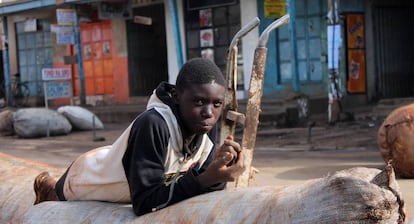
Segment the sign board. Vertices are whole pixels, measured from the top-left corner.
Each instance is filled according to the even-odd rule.
[[[75,39],[74,32],[60,32],[56,33],[56,43],[60,45],[71,44],[75,44]]]
[[[164,0],[127,0],[131,2],[131,7],[134,8],[145,6],[147,6],[157,4],[163,4],[164,2]]]
[[[58,25],[68,25],[66,26],[74,25],[76,21],[76,11],[72,9],[56,9],[56,13],[57,21]]]
[[[99,1],[98,4],[98,13],[99,19],[132,19],[132,15],[133,15],[132,11],[131,2],[129,1]]]
[[[364,14],[347,14],[346,17],[346,49],[348,69],[347,70],[347,89],[349,93],[365,93],[367,80],[366,76],[365,39],[364,18]]]
[[[71,79],[71,69],[69,68],[43,68],[42,71],[42,80],[46,81],[57,80],[66,80]]]
[[[42,68],[42,77],[44,89],[45,106],[48,108],[48,100],[51,99],[64,98],[68,98],[72,97],[72,85],[71,81],[72,73],[70,68]]]
[[[270,18],[277,19],[285,15],[286,13],[286,0],[265,0],[264,3],[264,15],[266,18]]]
[[[74,26],[65,26],[53,24],[51,26],[51,31],[55,33],[56,33],[56,43],[59,44],[75,44]]]
[[[74,56],[70,55],[68,56],[63,56],[64,64],[77,64],[77,57],[75,54]]]
[[[27,19],[24,23],[24,32],[33,32],[37,31],[37,20],[35,19]]]
[[[134,23],[146,25],[152,25],[152,19],[151,17],[139,16],[134,16]]]
[[[72,95],[72,90],[71,81],[63,81],[61,82],[48,82],[46,86],[47,99],[67,98],[71,97]]]
[[[190,10],[196,10],[201,9],[218,7],[222,6],[231,5],[237,4],[237,0],[196,0],[187,0],[187,9]]]

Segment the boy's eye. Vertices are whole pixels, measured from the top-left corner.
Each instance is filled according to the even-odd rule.
[[[214,107],[221,107],[223,103],[224,102],[218,101],[220,102],[214,102]]]
[[[203,101],[201,100],[196,100],[195,103],[197,106],[202,106],[203,105]]]

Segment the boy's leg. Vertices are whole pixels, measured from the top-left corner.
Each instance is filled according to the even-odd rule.
[[[58,179],[58,177],[51,177],[47,171],[41,173],[35,178],[34,183],[34,189],[36,196],[35,202],[34,203],[35,205],[44,201],[59,201],[55,190],[55,186]]]

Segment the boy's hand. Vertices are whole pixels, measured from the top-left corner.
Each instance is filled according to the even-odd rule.
[[[238,155],[241,151],[241,147],[240,146],[237,142],[233,141],[233,137],[232,136],[228,136],[224,141],[223,145],[222,145],[218,148],[216,153],[215,156],[215,160],[220,158],[224,161],[222,162],[227,162],[226,165],[229,166],[235,163],[237,159]]]
[[[237,142],[233,141],[233,137],[229,136],[224,142],[217,150],[214,159],[204,173],[200,174],[199,179],[201,185],[206,188],[213,185],[217,183],[224,182],[234,181],[244,172],[245,168],[244,159],[244,155],[240,146]]]

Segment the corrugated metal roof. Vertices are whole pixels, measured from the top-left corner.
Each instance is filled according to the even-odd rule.
[[[32,9],[45,7],[49,6],[56,5],[56,0],[45,0],[31,1],[23,0],[25,1],[21,1],[17,0],[19,1],[8,2],[0,4],[0,15],[5,15],[22,11],[24,11]]]
[[[33,1],[29,0],[15,0],[13,1],[2,1],[0,4],[0,15],[5,15],[23,11],[25,11],[33,9],[46,7],[58,5],[56,0],[37,0]],[[65,0],[60,2],[65,3],[79,3],[92,2],[96,2],[96,0],[92,1],[78,0]]]

